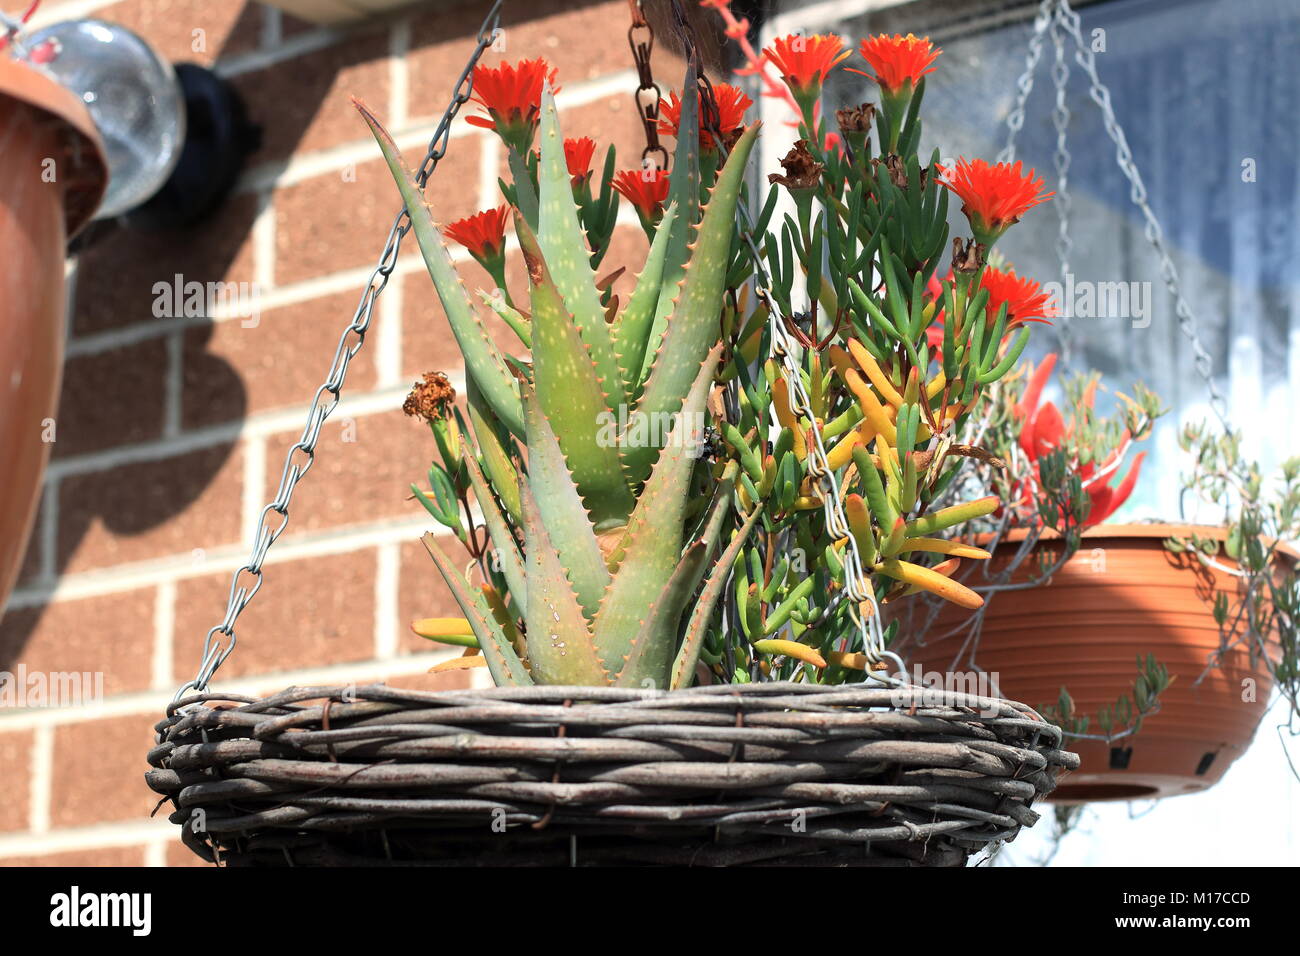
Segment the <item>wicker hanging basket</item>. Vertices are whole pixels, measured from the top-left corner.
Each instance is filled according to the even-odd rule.
[[[292,688],[262,700],[204,693],[178,702],[159,725],[160,743],[150,754],[149,785],[171,802],[185,843],[206,860],[234,865],[742,865],[763,864],[960,866],[981,847],[1010,839],[1039,818],[1031,808],[1079,758],[1060,749],[1061,731],[1024,705],[991,698],[874,683],[834,687],[784,683],[716,686],[671,692],[612,688],[560,687],[438,692],[405,691],[385,686]]]

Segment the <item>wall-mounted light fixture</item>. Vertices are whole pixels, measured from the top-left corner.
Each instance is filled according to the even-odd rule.
[[[236,91],[212,71],[194,64],[171,65],[142,38],[123,26],[93,18],[56,23],[27,35],[28,47],[41,51],[40,65],[84,101],[104,141],[110,174],[108,190],[95,218],[99,220],[123,218],[127,225],[150,227],[182,226],[197,222],[215,209],[233,187],[246,156],[258,147],[261,131],[250,122]]]

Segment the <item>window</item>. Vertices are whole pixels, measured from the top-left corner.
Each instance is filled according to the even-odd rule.
[[[1300,451],[1300,113],[1300,6],[1292,0],[1111,0],[1077,5],[1083,29],[1159,221],[1232,420],[1245,431],[1248,450],[1269,466]],[[1061,202],[1041,206],[997,245],[1020,273],[1076,291],[1072,318],[1065,319],[1074,370],[1099,369],[1107,386],[1122,390],[1141,379],[1173,408],[1148,445],[1151,455],[1127,514],[1178,519],[1181,458],[1175,439],[1179,423],[1211,416],[1206,387],[1195,372],[1192,347],[1181,333],[1161,272],[1097,105],[1067,39],[1066,139],[1069,152],[1069,276],[1063,276],[1057,247]],[[791,32],[836,32],[856,40],[878,32],[928,34],[945,52],[928,80],[924,114],[926,151],[941,143],[944,155],[995,158],[1004,146],[1038,4],[942,0],[907,3],[861,0],[804,3],[781,0],[763,28],[763,41]],[[1057,862],[1100,864],[1294,863],[1300,788],[1279,752],[1274,729],[1282,714],[1276,707],[1262,723],[1255,745],[1215,789],[1158,804],[1155,812],[1134,822],[1126,805],[1099,805],[1090,838],[1067,840]],[[1057,189],[1053,39],[1045,38],[1016,154]],[[1208,820],[1230,820],[1245,801],[1254,808],[1251,824],[1268,839],[1187,841]],[[843,105],[877,98],[866,79],[842,73],[827,92],[826,104]],[[1007,856],[1028,863],[1041,855],[1047,821],[1021,836]],[[773,170],[790,137],[773,132],[763,148],[763,170]],[[1036,334],[1033,356],[1062,347],[1059,328]],[[783,130],[783,104],[762,98],[769,131]],[[967,230],[956,207],[949,216],[955,232]],[[1092,303],[1076,298],[1091,289]]]

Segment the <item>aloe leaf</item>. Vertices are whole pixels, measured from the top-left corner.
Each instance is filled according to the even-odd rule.
[[[529,661],[538,683],[600,686],[609,684],[609,673],[597,656],[586,620],[542,520],[538,506],[527,483],[521,485],[523,506],[528,585],[528,594],[525,615]]]
[[[729,474],[725,474],[701,534],[685,551],[657,600],[652,602],[647,615],[633,640],[632,648],[622,670],[615,678],[616,685],[648,687],[662,689],[667,687],[669,667],[676,650],[676,640],[682,615],[708,568],[708,557],[715,547],[730,509],[730,489],[734,481],[735,467],[733,463]]]
[[[689,447],[695,423],[701,420],[721,347],[717,344],[696,370],[695,379],[680,415],[676,417],[665,448],[639,498],[620,547],[622,554],[593,626],[597,650],[611,673],[621,673],[643,619],[679,563],[692,470],[697,460],[694,447]],[[671,635],[657,634],[653,640],[675,640],[675,627]]]
[[[591,524],[554,433],[541,413],[532,390],[525,386],[523,400],[529,451],[529,468],[528,481],[543,524],[547,529],[587,619],[593,619],[611,579]]]
[[[696,540],[683,554],[676,568],[656,599],[651,602],[632,640],[628,655],[614,681],[615,686],[630,686],[651,689],[667,689],[669,668],[676,650],[676,637],[682,613],[694,590],[693,584],[703,572],[708,549],[703,541]]]
[[[762,511],[761,503],[749,516],[734,536],[710,573],[703,589],[696,601],[686,628],[682,644],[673,663],[670,689],[678,689],[687,686],[693,681],[694,673],[709,621],[731,568]]]
[[[666,258],[677,214],[677,206],[671,202],[665,210],[648,253],[645,264],[627,306],[612,327],[612,340],[620,369],[627,387],[629,403],[634,400],[651,335],[650,329],[654,321],[663,283]]]
[[[516,524],[520,524],[522,519],[516,469],[502,440],[495,417],[485,403],[477,387],[471,381],[467,383],[467,403],[475,440],[482,458],[486,474],[507,512]]]
[[[473,454],[466,454],[464,460],[469,478],[490,536],[496,555],[496,562],[518,607],[524,606],[526,590],[523,564],[516,541],[504,517],[491,488],[488,484]]]
[[[730,246],[735,227],[735,212],[749,155],[760,127],[755,123],[746,130],[731,152],[706,207],[681,290],[657,353],[651,358],[652,368],[642,397],[631,419],[641,416],[654,423],[662,415],[677,413],[703,358],[718,337],[718,319],[722,306]],[[624,459],[632,483],[643,480],[654,459],[655,449],[652,445],[627,448]]]
[[[454,335],[464,357],[467,371],[479,387],[492,410],[513,434],[523,436],[522,412],[515,381],[494,341],[473,309],[467,290],[454,268],[441,234],[434,224],[431,211],[414,179],[403,164],[395,143],[377,119],[359,102],[354,101],[377,141],[400,192],[425,262]]]
[[[697,74],[693,64],[688,61],[678,125],[678,133],[671,172],[668,201],[677,209],[677,216],[671,227],[662,284],[649,337],[651,355],[662,338],[690,257],[690,244],[695,234],[700,215],[700,169],[698,117]],[[644,381],[650,370],[648,354],[640,371],[639,380]]]
[[[616,359],[585,237],[574,201],[553,94],[548,90],[543,93],[541,107],[539,185],[540,199],[537,236],[550,273],[566,309],[571,315],[613,402],[613,407],[627,402],[626,392]]]
[[[533,684],[533,680],[523,665],[510,642],[493,617],[482,598],[473,594],[467,581],[437,544],[434,535],[426,533],[422,540],[479,642],[494,682],[499,686],[525,686]]]
[[[554,284],[538,242],[521,218],[516,217],[516,225],[532,286],[534,386],[539,405],[558,440],[571,474],[595,527],[607,522],[624,523],[636,503],[624,477],[618,450],[617,419],[612,414],[600,376]]]

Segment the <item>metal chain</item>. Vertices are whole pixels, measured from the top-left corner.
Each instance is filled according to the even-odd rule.
[[[1044,37],[1048,26],[1052,19],[1055,0],[1042,0],[1034,22],[1033,31],[1030,38],[1025,68],[1016,82],[1018,93],[1015,106],[1008,115],[1006,122],[1008,127],[1007,142],[997,158],[997,162],[1011,164],[1015,158],[1015,141],[1024,121],[1026,104],[1034,84],[1034,76],[1042,51]]]
[[[220,623],[208,631],[197,675],[179,688],[172,700],[179,700],[188,690],[205,691],[213,675],[236,647],[235,621],[263,584],[263,564],[268,551],[288,525],[290,504],[295,489],[315,461],[315,450],[323,425],[338,404],[349,364],[361,349],[372,320],[374,305],[397,265],[401,244],[411,225],[405,207],[396,215],[377,265],[368,281],[352,320],[341,335],[328,376],[315,393],[301,437],[288,450],[276,496],[261,512],[250,558],[232,577],[226,613]],[[460,108],[471,99],[473,70],[484,52],[494,41],[503,0],[496,0],[480,27],[474,49],[456,83],[454,93],[438,125],[415,177],[422,189],[447,151],[451,125]],[[224,644],[217,635],[228,639]]]
[[[1051,70],[1055,91],[1055,105],[1053,111],[1053,123],[1057,133],[1054,163],[1057,174],[1056,194],[1054,204],[1058,217],[1057,250],[1063,288],[1070,271],[1070,255],[1073,243],[1070,234],[1070,214],[1072,206],[1068,177],[1071,160],[1067,139],[1071,113],[1067,103],[1069,68],[1065,58],[1065,40],[1058,23],[1054,21],[1050,29],[1054,50],[1054,60]],[[1071,363],[1074,340],[1072,323],[1063,319],[1056,327],[1062,360],[1066,364]]]
[[[632,22],[627,34],[629,44],[638,75],[638,86],[634,94],[634,102],[645,132],[646,146],[642,154],[643,170],[653,169],[651,156],[657,155],[657,169],[667,170],[669,166],[669,154],[659,140],[658,123],[662,93],[652,74],[651,57],[654,45],[654,31],[644,16],[641,0],[628,0]],[[642,33],[644,38],[638,39],[637,33]]]
[[[888,659],[898,668],[898,675],[905,679],[906,665],[896,653],[886,650],[880,612],[873,587],[865,572],[865,566],[841,504],[838,483],[828,461],[820,424],[803,383],[800,364],[795,357],[798,344],[787,331],[784,319],[771,293],[771,281],[754,238],[755,224],[747,204],[742,200],[737,203],[737,214],[742,226],[741,235],[753,262],[756,297],[767,307],[772,353],[778,360],[782,376],[786,383],[791,412],[809,421],[807,467],[822,497],[824,528],[833,540],[845,540],[844,570],[845,590],[853,602],[849,610],[861,637],[864,655],[871,666]],[[700,78],[701,119],[724,160],[729,151],[719,126],[719,112],[712,86],[700,70],[696,70]],[[677,0],[672,1],[678,29],[687,59],[699,63],[689,24]],[[858,610],[862,604],[867,604],[867,614]]]
[[[1181,332],[1192,347],[1196,370],[1206,384],[1212,410],[1226,429],[1231,430],[1225,399],[1213,376],[1213,359],[1200,339],[1197,320],[1183,293],[1180,278],[1165,241],[1163,229],[1149,203],[1147,191],[1140,172],[1136,166],[1124,132],[1114,112],[1109,90],[1099,77],[1094,54],[1082,35],[1080,18],[1067,0],[1043,0],[1034,24],[1026,70],[1018,83],[1021,93],[1016,107],[1008,117],[1008,138],[1006,146],[998,158],[1000,162],[1011,162],[1014,158],[1016,136],[1023,124],[1023,108],[1032,87],[1032,74],[1040,55],[1043,38],[1050,24],[1056,24],[1073,39],[1076,47],[1075,59],[1090,81],[1090,97],[1101,110],[1105,129],[1116,148],[1116,163],[1130,184],[1130,201],[1141,211],[1144,221],[1144,235],[1159,256],[1162,280],[1175,303],[1175,312]]]

